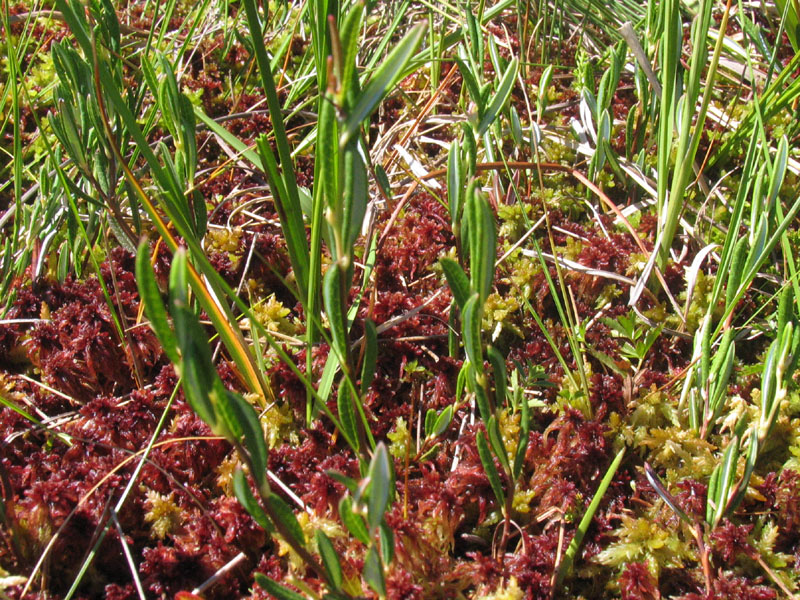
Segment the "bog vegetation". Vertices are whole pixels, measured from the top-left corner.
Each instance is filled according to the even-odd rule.
[[[800,9],[795,1],[638,1],[216,0],[27,0],[2,3],[3,56],[0,77],[0,410],[0,598],[537,599],[541,598],[756,599],[796,597],[800,583],[800,399],[794,370],[800,355],[799,194]]]

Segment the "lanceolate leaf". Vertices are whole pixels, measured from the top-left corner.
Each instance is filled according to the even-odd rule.
[[[315,537],[324,568],[332,585],[336,588],[341,587],[343,578],[341,565],[338,558],[336,551],[331,541],[325,533],[320,529],[315,532]]]
[[[447,185],[448,199],[451,221],[454,229],[453,234],[458,237],[458,233],[455,229],[460,227],[460,223],[464,192],[464,175],[462,167],[460,146],[458,140],[454,140],[451,144],[448,155],[447,174]]]
[[[485,436],[481,430],[476,434],[476,443],[480,459],[488,479],[499,505],[505,507],[505,496],[502,488],[501,481]]]
[[[433,437],[437,437],[443,433],[449,426],[453,417],[453,405],[447,405],[438,416],[434,424],[431,434]]]
[[[228,390],[224,390],[224,394],[230,409],[231,416],[237,421],[242,432],[244,447],[250,458],[253,476],[260,489],[266,492],[269,488],[267,482],[267,449],[263,431],[254,408],[239,395]]]
[[[413,28],[393,50],[378,69],[357,99],[353,108],[349,113],[345,122],[340,138],[340,147],[345,147],[364,119],[369,116],[395,83],[400,76],[425,35],[425,24],[421,23]]]
[[[136,276],[139,293],[152,328],[159,340],[168,358],[176,366],[180,360],[177,350],[176,340],[172,329],[168,321],[167,313],[161,298],[161,294],[155,279],[155,275],[150,262],[149,244],[144,239],[139,246],[136,258]]]
[[[480,88],[474,75],[467,61],[460,58],[454,58],[457,64],[463,80],[464,84],[467,88],[469,95],[478,108],[479,113],[482,112],[482,104]]]
[[[523,397],[521,403],[520,428],[519,439],[514,459],[513,470],[513,477],[515,480],[520,476],[525,460],[526,451],[529,443],[530,421],[530,411],[528,399]]]
[[[495,455],[507,473],[510,468],[506,451],[503,442],[497,419],[493,414],[486,423],[487,431],[490,445]]]
[[[342,296],[342,284],[343,274],[337,263],[330,265],[324,277],[323,284],[323,295],[325,307],[330,325],[333,345],[342,361],[346,359],[348,345],[346,319]]]
[[[360,446],[357,430],[356,417],[351,398],[350,389],[345,381],[341,383],[338,392],[337,401],[338,415],[344,435],[348,437],[357,450]]]
[[[371,529],[376,529],[383,517],[393,494],[391,487],[393,483],[392,469],[388,452],[385,445],[381,442],[377,446],[369,466],[370,487],[368,507],[368,521]]]
[[[352,92],[357,92],[352,87],[358,84],[355,68],[361,30],[365,8],[364,1],[354,3],[344,20],[340,33],[342,52],[342,81],[338,83],[341,87],[341,97],[345,99],[349,98]]]
[[[228,395],[228,389],[227,391],[218,377],[214,379],[211,389],[206,392],[210,400],[217,418],[217,425],[211,428],[216,434],[224,437],[230,441],[240,444],[244,431],[241,420]]]
[[[375,376],[377,361],[378,344],[377,343],[377,330],[375,324],[371,319],[367,318],[364,323],[364,355],[361,374],[361,382],[360,386],[362,394],[365,394]]]
[[[348,264],[352,265],[353,255],[353,246],[361,231],[368,201],[368,183],[366,167],[359,146],[359,139],[352,139],[344,149],[343,163],[344,173],[344,195],[345,199],[342,216],[341,230],[344,247],[338,250],[347,256]]]
[[[507,102],[513,88],[517,74],[518,68],[518,61],[515,57],[507,68],[499,85],[496,93],[477,127],[476,132],[478,136],[482,136],[494,121]]]
[[[380,551],[384,564],[390,564],[394,558],[394,547],[395,543],[393,529],[384,521],[380,522],[379,529]]]
[[[250,35],[257,61],[273,127],[273,132],[278,151],[279,158],[287,193],[287,205],[299,207],[299,201],[291,151],[283,120],[282,113],[267,51],[262,36],[262,30],[255,0],[243,0],[247,18]]]
[[[370,542],[369,533],[361,516],[357,514],[353,511],[352,500],[349,496],[343,496],[339,503],[339,514],[343,524],[354,537],[367,546]]]
[[[262,573],[256,572],[254,576],[256,581],[260,587],[279,600],[306,600],[302,595],[279,584]]]
[[[285,181],[286,177],[280,174],[276,160],[265,135],[261,134],[257,140],[257,146],[263,170],[267,177],[281,224],[281,229],[284,235],[292,266],[295,272],[295,278],[301,293],[301,299],[305,300],[305,294],[308,285],[309,253],[299,196],[296,192],[293,200]]]
[[[429,438],[432,434],[434,429],[434,424],[436,420],[437,416],[435,409],[428,409],[428,410],[425,416],[424,426],[425,436]]]
[[[601,482],[579,524],[574,537],[570,544],[558,569],[556,576],[556,588],[560,587],[564,577],[571,568],[581,544],[601,501],[612,481],[625,454],[625,448],[623,448],[617,454],[612,462],[609,466]],[[650,467],[646,462],[646,469]]]
[[[463,314],[463,323],[464,343],[466,354],[478,375],[483,375],[483,356],[481,344],[481,327],[482,307],[478,294],[473,294],[466,303]]]
[[[364,562],[363,573],[364,578],[373,590],[381,597],[386,597],[386,588],[382,562],[377,549],[374,545],[369,548]]]
[[[256,522],[260,526],[266,531],[271,532],[275,530],[260,505],[254,496],[248,484],[246,476],[241,468],[237,468],[233,477],[233,489],[236,496],[239,501]]]
[[[291,508],[276,494],[273,493],[268,496],[267,500],[269,507],[273,513],[275,518],[281,522],[289,533],[300,546],[305,545],[305,537],[302,529],[299,524],[295,515]]]
[[[206,335],[200,326],[196,316],[187,305],[186,282],[186,266],[185,253],[179,251],[174,257],[170,275],[170,293],[177,343],[181,353],[180,372],[187,400],[200,417],[213,428],[217,425],[218,417],[209,397],[209,392],[213,387],[217,375],[213,368]]]
[[[493,415],[492,409],[490,405],[489,398],[483,386],[476,383],[474,386],[475,399],[481,418],[484,422],[488,422]]]
[[[474,186],[470,186],[466,199],[467,220],[471,273],[471,280],[472,290],[479,293],[483,303],[490,293],[494,276],[495,252],[495,230],[494,217],[486,199],[480,191]]]
[[[503,406],[505,402],[507,385],[507,376],[505,360],[498,350],[493,345],[489,345],[487,350],[487,354],[492,366],[493,371],[497,406]]]
[[[440,258],[440,263],[451,290],[453,296],[459,308],[462,312],[470,294],[470,287],[469,280],[461,267],[455,260],[446,257]]]

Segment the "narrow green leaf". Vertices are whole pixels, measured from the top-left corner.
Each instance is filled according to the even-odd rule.
[[[424,425],[425,437],[431,437],[433,433],[434,427],[435,422],[437,418],[437,414],[435,409],[430,408],[426,413],[424,421]]]
[[[720,364],[719,369],[716,373],[716,378],[710,396],[710,405],[712,409],[712,423],[717,419],[723,408],[729,380],[733,369],[735,354],[735,343],[731,342],[726,349],[720,349],[719,354],[724,357]]]
[[[365,119],[370,115],[401,75],[406,66],[424,37],[425,31],[425,23],[420,23],[414,27],[392,51],[378,69],[356,101],[355,105],[346,118],[339,142],[340,147],[345,147]]]
[[[448,202],[453,230],[454,235],[458,238],[458,232],[455,230],[460,226],[461,212],[463,203],[464,189],[464,174],[462,166],[461,151],[457,138],[451,144],[448,155],[447,172],[447,186]]]
[[[337,553],[330,539],[321,529],[317,529],[315,533],[315,537],[324,568],[333,587],[337,589],[341,587],[343,579],[342,570]]]
[[[348,491],[352,494],[356,493],[358,486],[358,481],[354,479],[336,471],[332,470],[326,470],[326,474],[333,479],[338,482],[345,486]]]
[[[166,309],[162,301],[161,294],[155,279],[155,275],[150,262],[149,243],[144,239],[139,246],[136,257],[136,279],[140,297],[145,309],[145,313],[150,322],[151,327],[159,340],[166,355],[171,362],[177,366],[180,362],[180,357],[177,351],[177,342],[173,331],[169,323]]]
[[[768,206],[770,206],[777,200],[780,189],[783,184],[788,164],[788,142],[785,135],[780,139],[774,161],[773,170],[770,178],[769,185]]]
[[[751,433],[749,441],[748,452],[745,465],[745,470],[741,479],[737,482],[735,495],[729,500],[726,510],[729,514],[735,511],[746,495],[750,480],[754,471],[759,452],[758,433],[754,428]]]
[[[537,107],[537,115],[540,120],[543,116],[543,114],[547,108],[549,103],[548,93],[553,73],[553,65],[548,65],[543,71],[540,78],[536,103]]]
[[[215,413],[217,417],[217,425],[213,429],[216,434],[224,437],[232,442],[241,443],[241,441],[244,431],[240,418],[228,394],[228,390],[223,385],[220,378],[216,377],[213,382],[211,389],[206,392],[214,408]]]
[[[777,313],[776,315],[777,325],[776,332],[783,332],[789,322],[791,321],[793,313],[793,302],[794,296],[792,287],[788,285],[780,292]]]
[[[463,313],[463,336],[465,349],[467,356],[474,368],[477,374],[483,375],[484,371],[483,366],[483,355],[481,341],[481,324],[483,308],[477,293],[471,296],[465,305]]]
[[[797,4],[791,0],[776,0],[775,3],[781,15],[785,15],[784,21],[786,34],[796,54],[800,51],[800,19],[797,10]]]
[[[502,488],[501,481],[485,436],[481,430],[476,434],[476,444],[480,459],[499,506],[504,508],[505,504],[505,496]]]
[[[597,490],[594,495],[590,504],[582,518],[571,542],[558,569],[556,576],[555,589],[560,587],[564,577],[571,568],[579,548],[604,495],[609,487],[624,456],[625,452],[625,447],[619,451],[606,472]]]
[[[468,123],[462,123],[462,142],[465,155],[466,181],[474,177],[476,173],[477,163],[477,147],[473,131]]]
[[[504,357],[500,353],[493,345],[489,345],[487,349],[487,355],[492,366],[495,388],[496,404],[499,408],[505,405],[507,386],[507,375],[505,361]]]
[[[477,136],[482,136],[497,117],[497,116],[506,104],[509,98],[514,85],[518,70],[518,59],[515,57],[511,62],[503,75],[502,79],[498,85],[496,94],[487,108],[478,125],[476,131]]]
[[[459,344],[457,324],[459,309],[456,301],[453,299],[450,304],[450,308],[448,318],[448,355],[453,359],[457,358],[459,350]]]
[[[713,523],[714,516],[717,506],[717,498],[719,487],[719,482],[721,470],[721,462],[713,470],[708,486],[706,508],[706,522],[710,524]]]
[[[234,473],[233,480],[233,487],[234,493],[241,504],[256,522],[260,526],[266,531],[270,533],[274,531],[274,527],[269,521],[265,513],[253,494],[248,484],[246,476],[241,468],[237,468]]]
[[[386,445],[382,442],[377,445],[369,467],[370,488],[368,506],[368,521],[371,530],[375,530],[383,518],[393,495],[393,480],[392,469]]]
[[[444,433],[452,421],[453,415],[453,405],[449,405],[444,408],[438,416],[433,426],[432,435],[433,437],[437,437]]]
[[[467,89],[469,96],[477,106],[479,117],[483,112],[483,106],[480,87],[475,76],[472,71],[467,61],[457,57],[454,59],[459,69],[464,85]]]
[[[258,486],[266,492],[268,488],[267,477],[267,449],[264,434],[257,414],[253,407],[241,396],[227,389],[224,390],[226,398],[231,410],[232,417],[238,422],[244,441],[244,447],[250,458],[252,469],[252,474]]]
[[[361,36],[361,30],[365,9],[365,2],[356,2],[349,11],[342,24],[340,35],[342,51],[342,81],[340,82],[342,98],[350,98],[353,91],[352,86],[358,84],[356,70],[356,62]]]
[[[483,36],[479,26],[478,21],[472,10],[466,10],[465,14],[467,26],[467,30],[470,54],[475,67],[481,71],[484,59],[483,50]]]
[[[777,354],[779,341],[776,338],[771,344],[769,348],[762,372],[761,403],[761,417],[763,419],[772,412],[772,406],[775,400],[776,380]]]
[[[489,398],[483,386],[479,385],[475,382],[473,390],[474,390],[476,404],[478,408],[481,419],[486,423],[493,416],[493,412],[489,402]],[[474,370],[470,369],[473,375],[474,377]]]
[[[354,244],[361,233],[369,197],[369,188],[367,172],[361,150],[359,149],[360,139],[352,139],[344,149],[343,155],[344,183],[344,201],[341,228],[344,247],[338,250],[347,255],[347,263],[352,265]]]
[[[529,401],[523,397],[521,401],[520,430],[519,439],[515,454],[513,469],[513,476],[515,480],[519,478],[524,464],[525,456],[529,442],[530,424],[530,412]]]
[[[726,309],[732,308],[731,304],[736,297],[740,287],[748,243],[747,237],[743,236],[735,244],[731,260],[731,265],[728,273],[726,291]]]
[[[393,530],[388,525],[385,520],[382,520],[379,526],[379,536],[381,557],[384,564],[390,565],[394,558],[395,540]]]
[[[342,271],[337,264],[331,264],[325,274],[323,281],[323,299],[331,330],[332,343],[342,361],[347,357],[348,338],[344,304],[342,296],[342,286],[343,276]]]
[[[357,449],[361,448],[357,433],[356,417],[351,398],[350,387],[343,381],[338,390],[337,402],[338,414],[343,432],[350,439]]]
[[[279,600],[306,600],[302,595],[283,586],[260,572],[256,572],[254,576],[256,583],[268,593]]]
[[[343,496],[339,503],[339,515],[343,524],[354,537],[367,546],[370,542],[370,536],[362,517],[353,511],[352,500],[349,496]]]
[[[510,107],[510,118],[512,138],[516,147],[522,150],[523,146],[523,138],[522,127],[518,112],[512,104]]]
[[[66,0],[55,0],[56,7],[62,14],[64,19],[86,55],[91,57],[92,51],[92,46],[88,30],[88,25],[84,16],[85,10],[83,6],[77,2],[72,4]]]
[[[470,295],[470,285],[469,280],[460,265],[454,260],[443,256],[440,260],[440,264],[450,287],[453,297],[457,304],[460,310],[464,311],[464,307]]]
[[[472,183],[468,189],[466,204],[466,215],[467,237],[469,244],[472,289],[480,294],[481,302],[485,301],[491,291],[494,276],[496,253],[495,224],[491,209],[486,198]]]
[[[173,306],[172,311],[178,346],[181,351],[182,360],[180,366],[183,387],[188,403],[209,426],[215,429],[218,423],[218,416],[209,397],[209,391],[213,388],[217,375],[212,365],[207,338],[196,317],[191,310],[176,302]],[[173,272],[174,274],[177,262],[173,261]]]
[[[288,504],[277,495],[272,492],[267,498],[267,503],[269,508],[272,512],[276,520],[281,522],[297,543],[301,545],[305,545],[305,537],[302,529],[294,513]]]
[[[382,598],[386,596],[386,590],[383,566],[377,549],[374,545],[369,548],[364,561],[363,574],[364,578],[373,590]]]
[[[270,62],[263,38],[261,25],[255,0],[243,0],[246,13],[249,32],[259,69],[273,128],[273,133],[277,148],[285,186],[287,191],[287,206],[299,206],[299,202],[294,168],[289,141],[286,132],[279,100]]]
[[[648,481],[656,492],[673,511],[680,518],[689,525],[693,525],[692,521],[680,507],[674,496],[668,491],[655,471],[648,462],[644,462],[645,474]]]
[[[375,324],[371,319],[367,318],[364,323],[364,342],[365,346],[361,374],[361,382],[360,386],[362,395],[366,393],[375,376],[377,361],[377,330]]]
[[[723,456],[716,493],[714,499],[716,507],[711,525],[715,527],[724,515],[728,501],[729,493],[734,483],[739,455],[739,437],[735,435],[730,441]]]
[[[500,462],[506,473],[510,472],[510,467],[506,450],[504,445],[496,416],[492,415],[486,423],[486,427],[488,435],[488,440],[492,450]]]
[[[277,162],[266,137],[263,133],[257,140],[257,147],[262,166],[274,198],[274,204],[278,214],[290,259],[301,294],[301,298],[305,301],[305,294],[308,285],[309,257],[309,251],[299,194],[291,195],[286,184],[286,176],[279,173]]]
[[[336,216],[342,213],[339,186],[339,165],[338,126],[337,121],[336,108],[332,94],[327,93],[321,103],[316,142],[316,154],[319,165],[319,184],[323,190],[324,206],[330,208]]]

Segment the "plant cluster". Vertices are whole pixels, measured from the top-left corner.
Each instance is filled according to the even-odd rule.
[[[761,10],[739,2],[538,2],[414,3],[409,0],[292,2],[33,0],[0,8],[5,50],[0,77],[0,173],[0,598],[503,599],[598,598],[695,600],[795,597],[800,587],[800,404],[795,370],[800,357],[797,198],[798,7],[787,0],[768,1]]]

